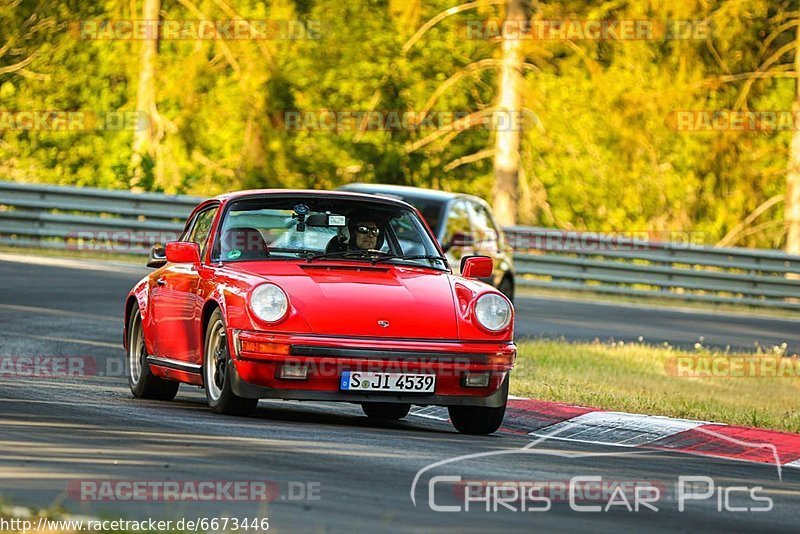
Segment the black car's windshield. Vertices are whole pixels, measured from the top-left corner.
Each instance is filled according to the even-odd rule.
[[[360,200],[299,195],[295,197],[258,197],[233,201],[225,212],[213,253],[214,259],[222,262],[296,258],[308,261],[360,261],[412,264],[440,269],[448,269],[447,260],[440,255],[416,214],[408,208]]]

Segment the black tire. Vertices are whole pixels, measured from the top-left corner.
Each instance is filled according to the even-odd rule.
[[[154,375],[147,361],[147,351],[143,333],[141,316],[137,307],[131,314],[128,326],[127,359],[129,386],[133,395],[138,398],[161,400],[172,400],[176,395],[181,384],[177,381],[165,380]]]
[[[514,282],[510,276],[505,276],[497,287],[498,290],[502,293],[513,303],[514,299]]]
[[[504,399],[502,406],[496,408],[488,407],[464,406],[450,406],[448,409],[451,421],[456,430],[461,433],[473,435],[486,435],[491,434],[498,430],[502,423],[505,413],[508,395],[508,388],[509,378],[507,377],[504,383],[501,387]]]
[[[245,416],[252,414],[258,404],[258,399],[240,397],[232,391],[229,367],[233,365],[230,360],[230,356],[225,323],[220,310],[216,309],[211,315],[206,325],[204,340],[203,376],[207,401],[212,412],[221,414]]]
[[[390,403],[378,402],[376,403],[362,403],[362,409],[366,415],[370,418],[392,420],[398,420],[407,416],[410,409],[410,404]]]

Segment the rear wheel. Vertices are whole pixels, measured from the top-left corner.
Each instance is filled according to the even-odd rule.
[[[135,397],[162,400],[170,400],[175,397],[179,388],[179,382],[162,379],[153,374],[147,360],[147,352],[140,313],[137,307],[131,314],[128,327],[128,352],[127,357],[129,384],[132,393]]]
[[[396,420],[402,419],[408,415],[410,408],[410,404],[387,403],[380,402],[376,403],[362,403],[362,409],[367,416],[371,418],[381,419]]]
[[[501,388],[503,392],[503,405],[498,407],[458,406],[450,406],[448,409],[451,421],[456,430],[462,433],[474,435],[487,435],[493,433],[498,430],[503,420],[507,403],[509,378],[507,377]]]
[[[208,321],[205,336],[203,373],[207,402],[213,412],[231,415],[249,415],[254,411],[259,399],[244,398],[237,395],[232,391],[231,382],[232,361],[230,357],[225,324],[220,310],[216,309],[211,315]]]

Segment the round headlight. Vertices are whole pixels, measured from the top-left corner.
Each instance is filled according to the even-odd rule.
[[[502,297],[496,294],[489,294],[482,295],[477,301],[475,307],[475,315],[479,324],[485,328],[492,331],[499,331],[505,329],[511,321],[512,312],[509,303]]]
[[[281,288],[273,284],[265,283],[255,288],[250,295],[250,307],[254,314],[260,319],[266,322],[274,322],[284,317],[288,308],[288,298]]]

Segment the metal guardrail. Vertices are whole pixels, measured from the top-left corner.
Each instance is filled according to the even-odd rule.
[[[145,254],[153,244],[177,239],[190,212],[203,199],[195,197],[60,186],[0,182],[0,244],[41,248],[88,250],[129,254]]]
[[[741,304],[800,310],[800,256],[793,256],[774,250],[735,248],[719,248],[604,235],[591,232],[570,232],[546,228],[510,227],[505,230],[515,250],[514,257],[518,284],[524,286],[588,291],[629,296],[651,296],[683,300]]]
[[[632,296],[648,296],[720,303],[731,303],[800,310],[800,256],[789,256],[779,251],[736,248],[720,248],[654,241],[586,232],[574,232],[532,227],[508,227],[505,231],[514,249],[516,283],[521,286],[575,290]],[[177,238],[188,215],[201,199],[194,197],[45,185],[0,182],[0,244],[41,248],[55,248],[137,254],[145,254],[152,245]]]

